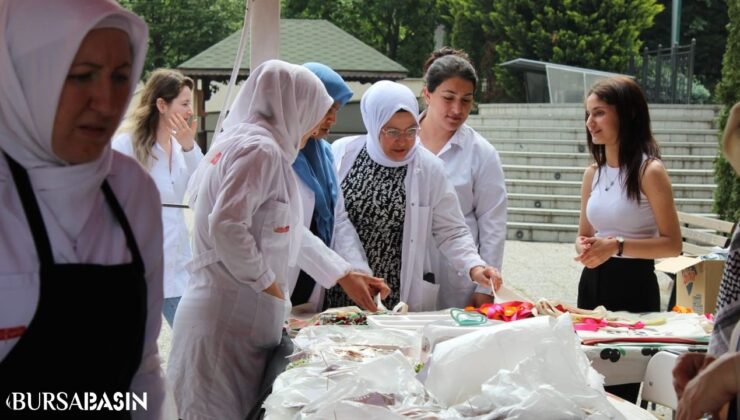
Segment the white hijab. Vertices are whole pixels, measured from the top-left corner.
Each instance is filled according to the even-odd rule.
[[[214,138],[212,146],[191,177],[188,187],[191,208],[195,208],[195,201],[203,183],[208,181],[203,177],[215,155],[235,145],[240,141],[248,141],[257,137],[268,137],[275,141],[281,149],[282,155],[291,176],[286,180],[291,210],[291,226],[303,226],[301,201],[291,167],[299,152],[301,137],[321,121],[333,102],[319,78],[306,68],[278,60],[268,60],[252,70],[249,77],[240,90],[235,101],[223,123],[223,131]],[[291,229],[292,237],[290,255],[290,261],[295,262],[302,229]]]
[[[110,170],[112,155],[110,144],[97,160],[85,164],[69,165],[53,153],[51,142],[54,121],[61,92],[72,62],[84,38],[90,30],[100,28],[115,28],[123,30],[129,35],[133,56],[130,99],[142,71],[146,50],[148,33],[146,23],[111,0],[72,0],[58,1],[38,0],[0,1],[0,148],[27,170],[37,197],[52,211],[58,223],[74,243],[93,208],[95,191],[99,189]]]
[[[407,87],[399,83],[384,80],[375,83],[366,91],[361,100],[361,112],[364,124],[367,130],[366,139],[367,152],[372,160],[381,165],[388,167],[398,167],[406,165],[412,161],[419,146],[418,136],[413,146],[402,161],[396,161],[387,157],[383,151],[380,142],[380,130],[393,116],[398,111],[407,111],[412,115],[418,124],[419,120],[418,102],[412,91]]]

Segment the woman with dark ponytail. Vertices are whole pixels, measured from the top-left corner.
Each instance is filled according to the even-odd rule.
[[[425,86],[422,92],[427,109],[421,115],[419,136],[423,145],[444,162],[447,176],[455,188],[466,223],[478,247],[481,258],[501,272],[506,235],[507,197],[503,171],[498,152],[487,140],[465,123],[474,103],[474,94],[478,80],[475,70],[465,52],[445,47],[432,53],[425,64]],[[436,281],[440,286],[438,307],[461,307],[471,304],[478,305],[491,301],[490,289],[475,285],[455,270],[431,241],[425,269],[433,273]]]

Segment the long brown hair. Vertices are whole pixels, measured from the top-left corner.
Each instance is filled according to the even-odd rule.
[[[588,92],[586,99],[593,94],[606,103],[615,107],[619,120],[619,130],[618,135],[620,172],[624,171],[627,175],[625,183],[628,198],[640,204],[640,179],[649,161],[660,158],[659,147],[652,133],[648,105],[642,90],[637,83],[630,78],[622,76],[616,76],[597,81]],[[603,167],[606,163],[605,146],[594,144],[590,132],[586,130],[588,148],[599,168]],[[643,166],[643,154],[647,157]],[[588,120],[588,111],[584,118]]]
[[[150,161],[153,157],[152,149],[156,141],[156,134],[160,119],[160,115],[157,105],[157,99],[161,98],[169,104],[179,95],[184,87],[188,87],[193,91],[194,81],[177,70],[167,69],[158,69],[152,72],[142,92],[139,103],[132,115],[132,140],[135,158],[146,168],[150,168]]]

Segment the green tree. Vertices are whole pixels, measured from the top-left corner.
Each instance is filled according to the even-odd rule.
[[[120,4],[143,18],[149,26],[149,46],[144,72],[160,67],[175,67],[241,28],[243,21],[245,0],[119,0]]]
[[[721,70],[722,78],[717,86],[716,95],[719,103],[723,106],[720,118],[720,126],[723,131],[726,123],[729,110],[736,102],[740,101],[740,49],[740,1],[730,0],[728,4],[728,10],[729,22],[727,26],[728,36]],[[715,162],[715,178],[716,184],[714,210],[723,220],[736,221],[740,220],[740,179],[734,172],[732,168],[720,153]]]
[[[652,25],[654,16],[662,10],[662,6],[652,0],[492,0],[489,13],[481,13],[475,5],[482,2],[475,0],[455,0],[464,7],[453,12],[452,40],[466,39],[465,26],[481,26],[486,32],[486,40],[493,44],[494,63],[500,63],[520,57],[609,71],[625,72],[631,59],[638,54],[641,46],[640,33]],[[521,82],[507,70],[494,65],[492,82],[499,86],[504,94],[499,100],[520,100],[524,97]],[[456,21],[462,19],[463,25]]]
[[[326,19],[339,27],[407,68],[410,72],[409,76],[420,76],[422,63],[433,47],[434,30],[436,26],[437,8],[436,0],[375,0],[371,1],[361,0],[282,0],[282,17],[287,18],[301,18]]]
[[[717,84],[721,77],[722,57],[726,46],[728,17],[727,8],[727,0],[693,0],[695,1],[682,1],[679,44],[684,45],[689,44],[692,38],[696,40],[696,45],[694,67],[694,73],[702,84],[707,87],[710,91],[714,91]],[[660,44],[665,47],[670,46],[671,28],[672,0],[656,0],[666,8],[655,17],[655,25],[643,33],[641,38],[649,49],[655,49]]]

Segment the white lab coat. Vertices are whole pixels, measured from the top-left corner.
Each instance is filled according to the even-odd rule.
[[[164,298],[181,297],[190,276],[185,267],[192,257],[191,252],[189,235],[184,216],[185,209],[162,207],[161,211],[164,233]],[[162,203],[173,204],[183,204],[183,200],[188,181],[203,155],[199,147],[195,146],[192,150],[185,152],[175,138],[171,138],[172,155],[171,168],[166,154],[159,144],[155,143],[152,153],[154,157],[148,170],[159,191]],[[112,143],[112,147],[120,152],[133,157],[134,153],[132,138],[128,132],[115,137]]]
[[[267,138],[225,150],[222,165],[210,166],[205,176],[208,184],[200,190],[195,206],[193,242],[194,259],[189,267],[193,275],[178,308],[167,376],[173,381],[180,416],[184,419],[211,418],[228,419],[242,418],[254,403],[261,379],[250,374],[256,371],[261,373],[271,349],[280,343],[282,326],[290,307],[290,299],[280,300],[262,291],[275,281],[289,299],[288,270],[290,230],[298,228],[304,231],[298,256],[298,264],[325,287],[330,287],[351,268],[303,226],[291,226],[290,183],[294,182],[292,166],[283,159],[276,144]]]
[[[356,231],[348,217],[344,205],[344,197],[339,187],[334,213],[335,221],[331,247],[334,251],[350,264],[353,270],[372,275],[372,271],[368,265],[365,253]],[[313,191],[296,175],[303,208],[303,223],[308,229],[312,220],[315,203],[315,196]],[[301,306],[307,310],[315,312],[320,312],[323,306],[324,295],[326,289],[317,283],[307,303]],[[300,270],[300,267],[289,267],[289,290],[291,294],[295,288]]]
[[[504,176],[499,155],[493,146],[468,125],[463,124],[453,135],[436,156],[444,161],[447,177],[455,188],[465,220],[478,247],[479,256],[488,264],[501,271],[506,236],[507,196]],[[467,273],[459,273],[437,248],[434,244],[430,243],[428,249],[428,263],[440,283],[439,308],[462,307],[469,304],[473,291],[489,294],[491,289],[470,283]]]
[[[424,148],[419,147],[409,165],[405,181],[406,202],[402,249],[401,276],[400,275],[401,288],[400,299],[408,304],[410,309],[414,311],[433,310],[437,308],[437,299],[440,286],[423,280],[423,275],[431,269],[425,265],[426,248],[430,242],[434,242],[441,251],[454,265],[457,270],[468,274],[473,267],[486,264],[478,254],[475,245],[463,218],[455,191],[445,175],[443,163]],[[365,145],[365,135],[353,137],[346,137],[336,141],[332,145],[340,184],[347,175],[355,160]]]

